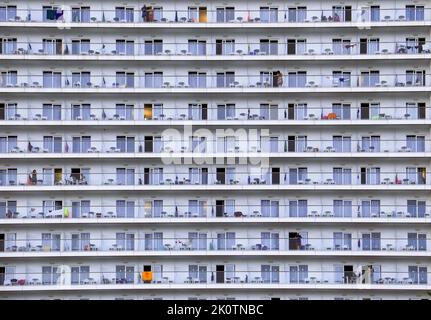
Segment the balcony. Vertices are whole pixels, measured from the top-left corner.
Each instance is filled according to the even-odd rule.
[[[374,171],[355,171],[350,170],[346,173],[340,174],[332,172],[316,172],[292,169],[285,171],[276,168],[264,173],[259,173],[239,171],[226,171],[226,167],[213,172],[191,173],[187,171],[170,171],[157,168],[139,174],[131,168],[123,172],[99,173],[87,171],[75,170],[70,173],[63,173],[61,168],[56,168],[56,174],[52,171],[38,174],[36,169],[28,173],[17,173],[15,169],[3,170],[0,180],[0,190],[26,191],[35,190],[121,190],[125,191],[130,190],[223,190],[228,186],[229,190],[318,190],[322,189],[335,190],[430,190],[430,180],[425,168],[415,168],[415,171],[408,172]]]
[[[422,73],[392,74],[378,74],[356,75],[351,73],[344,75],[333,74],[321,75],[309,75],[304,71],[297,74],[285,76],[270,72],[266,75],[249,76],[243,75],[237,75],[233,72],[221,75],[193,75],[173,76],[163,75],[163,71],[156,75],[138,75],[132,74],[119,77],[115,75],[93,75],[89,73],[81,75],[79,79],[59,73],[55,75],[19,75],[15,72],[9,72],[2,80],[0,85],[5,93],[22,92],[53,93],[72,93],[76,92],[85,93],[103,93],[107,92],[118,93],[173,93],[177,92],[194,93],[253,92],[259,93],[270,92],[318,92],[321,88],[325,92],[387,92],[391,91],[410,92],[426,92],[431,82],[431,76]]]
[[[6,275],[6,279],[0,287],[0,291],[6,292],[15,291],[33,291],[64,290],[122,290],[129,289],[133,290],[164,289],[194,290],[199,289],[241,289],[245,287],[257,289],[261,288],[274,289],[303,289],[307,290],[323,289],[346,290],[362,290],[366,289],[379,290],[429,290],[428,280],[429,276],[428,271],[414,272],[390,271],[350,271],[340,272],[315,270],[307,268],[298,272],[288,271],[281,271],[279,267],[268,271],[264,271],[256,269],[238,269],[231,272],[227,271],[208,271],[209,266],[198,272],[193,272],[176,270],[172,271],[167,268],[163,268],[163,272],[149,272],[148,280],[142,280],[141,273],[135,271],[135,267],[128,267],[128,272],[118,271],[114,268],[110,270],[81,272],[73,273],[69,270],[64,272],[65,276],[60,277],[60,267],[58,272],[51,273],[31,272]],[[107,268],[101,265],[98,270]]]
[[[268,25],[287,26],[297,24],[315,26],[347,26],[367,23],[378,25],[384,23],[391,25],[419,22],[425,22],[430,20],[430,9],[423,6],[408,6],[404,7],[373,10],[369,8],[361,9],[352,8],[351,6],[339,7],[326,6],[326,8],[315,10],[307,9],[306,4],[302,7],[294,8],[283,7],[270,10],[266,8],[253,8],[249,10],[240,10],[233,7],[220,8],[216,10],[205,7],[196,8],[189,10],[182,8],[175,10],[164,8],[158,6],[141,8],[125,7],[101,10],[83,8],[75,9],[68,7],[61,9],[51,9],[43,10],[35,8],[25,9],[12,5],[4,8],[0,15],[0,21],[17,24],[19,23],[31,26],[41,22],[48,25],[63,24],[70,24],[76,27],[106,26],[112,27],[126,27],[130,25],[140,25],[148,27],[180,27],[207,26],[223,24],[239,27],[255,27]]]
[[[168,156],[172,158],[186,158],[195,156],[211,158],[216,157],[257,157],[288,158],[292,157],[305,158],[322,157],[326,158],[347,157],[375,158],[392,156],[405,158],[418,157],[429,157],[431,143],[422,136],[418,138],[402,140],[390,140],[366,137],[358,140],[352,139],[343,141],[339,140],[313,140],[304,135],[299,137],[293,136],[287,140],[285,136],[277,137],[271,134],[271,140],[266,136],[259,140],[237,138],[220,141],[216,139],[200,139],[191,141],[172,139],[166,139],[162,137],[129,137],[117,140],[101,139],[102,140],[91,139],[91,136],[77,137],[73,139],[59,136],[46,140],[20,140],[15,137],[9,139],[0,137],[0,153],[6,159],[27,157],[25,158],[99,158],[103,157],[112,158],[159,158]]]
[[[141,238],[130,233],[132,237],[122,238],[111,238],[107,236],[102,238],[98,235],[88,233],[88,239],[73,239],[66,237],[57,238],[52,240],[29,238],[25,240],[8,241],[0,243],[0,247],[4,248],[4,253],[0,253],[3,258],[65,257],[80,256],[92,256],[92,251],[96,257],[107,256],[206,256],[210,255],[217,256],[285,256],[397,256],[431,257],[429,239],[423,238],[406,238],[374,237],[354,237],[350,232],[348,237],[340,231],[340,237],[316,238],[310,237],[302,238],[299,233],[289,238],[282,238],[279,233],[269,233],[267,238],[255,238],[236,236],[234,232],[230,232],[230,236],[211,238],[205,233],[205,237],[193,238],[185,236],[165,237],[162,231],[156,240],[152,233],[150,238]],[[201,229],[200,234],[205,231]]]
[[[93,106],[89,103],[74,107],[59,104],[44,106],[33,105],[29,106],[22,106],[15,103],[0,104],[0,120],[4,126],[9,124],[14,126],[31,124],[39,126],[58,125],[58,121],[62,121],[62,125],[80,125],[84,126],[111,125],[143,125],[147,126],[170,125],[182,126],[192,121],[197,124],[214,125],[225,124],[235,126],[249,124],[282,125],[286,124],[295,125],[357,125],[366,124],[389,125],[393,123],[412,124],[426,124],[430,117],[429,107],[424,103],[419,103],[393,106],[389,107],[377,104],[370,107],[369,105],[356,107],[349,104],[348,108],[338,109],[337,104],[331,106],[331,104],[316,106],[305,103],[298,106],[289,103],[257,106],[240,103],[226,105],[206,104],[198,104],[167,106],[161,104],[148,107],[131,103],[127,110],[121,107],[107,105],[102,108]]]
[[[254,204],[246,203],[238,203],[232,206],[215,204],[205,200],[200,207],[190,206],[181,202],[174,204],[163,204],[163,199],[161,206],[156,208],[152,203],[144,205],[133,202],[133,206],[117,205],[84,205],[80,206],[62,205],[55,208],[32,205],[17,205],[5,207],[0,212],[0,218],[4,224],[27,224],[40,223],[42,220],[49,224],[102,222],[111,224],[126,223],[151,223],[166,222],[187,223],[191,221],[202,222],[222,223],[237,222],[245,223],[258,221],[272,223],[288,222],[315,223],[329,221],[335,223],[339,222],[343,223],[350,222],[396,223],[412,221],[416,223],[428,221],[431,215],[431,206],[424,204],[420,206],[390,205],[371,204],[354,203],[339,205],[308,204],[306,200],[299,204],[295,202],[290,205],[281,203],[277,200],[271,205],[262,205],[259,201]]]
[[[0,58],[9,59],[54,60],[62,59],[67,60],[99,60],[130,61],[131,57],[135,60],[172,60],[187,61],[230,60],[234,61],[241,60],[271,60],[275,58],[287,60],[312,60],[316,59],[335,60],[346,58],[350,59],[371,59],[375,60],[384,59],[426,59],[431,52],[431,42],[427,41],[410,43],[404,41],[392,42],[380,41],[373,45],[353,41],[345,42],[306,42],[299,44],[279,41],[275,42],[264,41],[257,43],[246,43],[235,41],[231,43],[223,43],[205,42],[198,45],[192,40],[183,43],[179,42],[174,43],[164,42],[147,44],[149,43],[132,42],[126,45],[126,40],[119,40],[115,43],[104,43],[92,42],[75,44],[71,43],[18,42],[13,40],[5,43]]]

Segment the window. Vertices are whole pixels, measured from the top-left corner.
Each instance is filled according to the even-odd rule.
[[[413,284],[427,284],[428,282],[427,280],[428,276],[427,267],[425,266],[408,266],[408,277],[411,281],[412,279]]]
[[[368,71],[361,72],[361,86],[364,87],[374,87],[378,84],[380,83],[380,72],[376,70]]]
[[[334,216],[337,217],[352,217],[352,201],[350,200],[333,200],[333,208]]]
[[[153,233],[145,233],[144,238],[144,244],[145,250],[162,250],[164,249],[163,240],[163,232],[155,232]]]
[[[235,53],[235,40],[233,39],[217,39],[216,42],[216,55],[230,55]]]
[[[134,218],[135,214],[135,201],[116,200],[116,214],[118,218]]]
[[[380,42],[378,38],[361,38],[360,41],[360,54],[375,54],[380,52]]]
[[[133,251],[135,248],[135,235],[132,233],[116,233],[116,245],[119,250],[124,250]]]
[[[131,153],[135,152],[135,137],[117,136],[116,139],[116,148],[120,150],[120,152],[125,153],[123,152]]]
[[[412,38],[408,37],[410,38],[406,38],[406,41],[405,48],[402,47],[398,48],[399,53],[406,52],[402,50],[407,50],[407,53],[412,54],[422,53],[424,48],[424,45],[426,45],[426,38],[422,37]]]
[[[333,179],[335,184],[340,185],[348,185],[352,184],[352,179],[351,181],[352,173],[352,169],[350,168],[333,168]]]
[[[379,232],[372,232],[370,233],[363,233],[362,236],[362,250],[367,251],[373,250],[377,250],[377,251],[381,250],[381,233]]]
[[[1,72],[1,86],[6,87],[12,87],[17,86],[18,76],[18,75],[17,71],[3,71],[5,72]]]
[[[406,138],[406,147],[413,152],[425,152],[425,136],[407,135]]]
[[[86,283],[83,281],[88,281],[88,280],[90,276],[90,266],[72,266],[71,269],[71,284],[82,284]]]
[[[234,21],[235,17],[235,8],[233,7],[224,7],[220,8],[220,7],[216,9],[216,22],[219,23],[231,22]]]
[[[129,7],[116,7],[115,10],[115,16],[114,21],[121,22],[127,22],[129,23],[134,22],[134,9]]]
[[[41,238],[42,236],[42,247],[44,251],[60,251],[60,246],[61,236],[60,234],[42,233]]]
[[[303,120],[308,117],[308,107],[307,103],[300,103],[292,104],[294,103],[290,103],[288,104],[287,113],[285,110],[285,114],[284,117],[290,120]]]
[[[44,71],[43,74],[43,87],[46,88],[60,88],[61,86],[61,81],[62,77],[61,72]]]
[[[61,105],[53,104],[43,104],[42,109],[42,116],[48,120],[61,120]]]
[[[413,119],[425,119],[426,113],[426,104],[424,103],[407,102],[405,112],[406,110],[405,116],[406,118]]]
[[[12,21],[16,21],[15,20],[17,16],[17,6],[10,5],[4,6],[6,5],[2,5],[1,7],[0,5],[0,22]]]
[[[305,280],[308,279],[308,265],[293,265],[289,266],[289,283],[305,283]]]
[[[88,153],[91,147],[91,136],[84,136],[80,137],[73,137],[72,140],[72,152],[75,153]]]
[[[196,232],[189,232],[188,235],[188,240],[191,245],[191,250],[207,250],[207,235],[206,233]]]
[[[288,8],[288,22],[305,22],[305,21],[307,18],[307,7],[305,6],[299,6],[297,7],[292,7]]]
[[[308,200],[290,200],[289,203],[289,217],[305,217],[307,216],[308,208]]]
[[[221,104],[217,105],[217,120],[233,120],[235,116],[235,104]]]
[[[232,250],[236,248],[236,233],[234,232],[225,232],[223,233],[217,233],[217,250]]]
[[[288,184],[293,185],[300,184],[304,184],[306,179],[307,179],[307,168],[290,168],[289,171],[289,180]],[[285,175],[285,179],[286,181],[286,177]]]
[[[63,14],[63,10],[58,6],[43,6],[42,11],[43,9],[43,22],[53,21],[62,20],[64,19]]]
[[[91,118],[91,105],[89,104],[72,104],[71,110],[72,112],[71,119],[74,120],[90,120]]]
[[[18,174],[17,173],[17,169],[13,168],[14,169],[0,169],[0,185],[4,186],[9,185],[16,185],[17,183],[17,178]]]
[[[50,153],[61,153],[62,151],[62,137],[44,136],[43,139],[43,149]]]
[[[86,216],[88,216],[89,211],[90,213],[91,204],[90,200],[83,200],[79,201],[72,201],[72,218],[82,218]]]
[[[134,118],[134,105],[124,104],[116,104],[115,109],[115,113],[114,118],[117,118],[121,120],[133,120]]]
[[[334,250],[352,250],[352,233],[334,232],[333,234],[333,246]]]
[[[117,184],[120,185],[134,185],[135,183],[135,169],[127,168],[117,168],[116,170]]]
[[[75,87],[79,88],[82,87],[90,87],[92,86],[91,81],[91,77],[90,72],[73,72],[72,75],[72,86]]]
[[[76,22],[89,23],[90,21],[90,7],[72,7],[72,22]]]
[[[203,283],[207,283],[208,274],[207,270],[207,266],[201,265],[189,265],[188,268],[188,274],[189,278],[193,279],[195,283],[196,282]]]
[[[145,88],[161,88],[163,83],[163,72],[147,72],[146,71],[144,80],[145,82]]]
[[[207,211],[208,205],[206,200],[190,200],[189,199],[188,204],[189,211],[192,217],[206,217],[207,215]]]
[[[337,152],[351,152],[351,137],[349,136],[333,136],[332,143],[333,141],[332,146],[336,153]]]
[[[293,55],[297,54],[298,55],[302,55],[306,53],[307,51],[307,40],[305,39],[287,39],[287,54],[289,55]]]
[[[335,56],[336,55],[347,55],[351,54],[351,47],[352,49],[351,40],[349,39],[340,39],[336,38],[338,39],[332,39],[332,50]]]
[[[205,88],[207,87],[207,83],[206,82],[207,76],[206,72],[188,72],[188,83],[189,87],[194,88]]]
[[[344,120],[350,120],[351,118],[351,106],[350,104],[334,103],[332,105],[332,112],[336,114],[337,119]]]
[[[261,240],[262,250],[279,250],[279,233],[267,232],[261,232]]]
[[[132,72],[116,72],[116,82],[114,86],[116,87],[129,88],[133,88],[135,85],[135,74]]]
[[[352,7],[350,6],[333,6],[332,9],[332,18],[334,22],[347,22],[352,21]]]
[[[58,281],[60,277],[60,270],[58,267],[52,266],[42,266],[42,284],[44,285],[48,285],[59,284]]]
[[[425,7],[420,5],[406,5],[406,12],[405,17],[407,21],[424,21],[424,19]]]
[[[17,114],[17,104],[15,103],[0,103],[0,120],[16,120],[20,118],[20,115]]]
[[[362,139],[362,147],[360,151],[369,152],[380,152],[380,136],[363,136]]]
[[[207,104],[189,104],[188,107],[188,119],[193,120],[207,120],[208,116],[208,109]]]
[[[427,250],[427,237],[425,233],[409,233],[411,232],[407,233],[407,245],[414,250],[425,251]]]
[[[305,87],[306,83],[307,76],[307,72],[305,71],[299,71],[295,72],[288,72],[288,87],[290,88],[301,87]]]
[[[270,55],[278,55],[278,40],[276,40],[262,39],[264,40],[260,40],[260,52],[261,54]]]
[[[426,201],[420,200],[407,200],[407,212],[410,216],[411,217],[425,217],[426,209]]]
[[[147,55],[158,55],[162,53],[163,53],[163,40],[159,39],[159,40],[154,39],[156,40],[145,40],[144,45],[144,54]]]
[[[16,54],[17,52],[17,38],[0,38],[0,54]]]
[[[62,47],[63,49],[62,43],[62,39],[43,39],[42,45],[43,43],[43,49],[42,49],[44,54],[53,55],[59,55],[63,54]],[[73,48],[73,40],[72,42],[72,50]],[[76,53],[74,54],[78,54],[80,53]]]
[[[135,267],[133,266],[121,265],[117,265],[115,269],[116,275],[115,283],[120,284],[132,284],[136,281],[134,281],[135,277]]]
[[[134,51],[134,46],[135,44],[133,40],[116,40],[116,54],[121,55],[134,55],[135,49]]]
[[[280,271],[280,267],[277,265],[261,265],[261,278],[263,283],[279,283],[280,281],[280,274],[279,276]]]
[[[263,217],[279,217],[279,201],[277,200],[261,200],[261,213]]]
[[[425,86],[426,82],[426,74],[425,70],[406,70],[406,86]]]
[[[229,72],[217,72],[217,88],[228,88],[235,83],[235,72],[231,71]]]
[[[332,72],[333,80],[333,86],[336,87],[350,87],[351,85],[351,72],[339,71],[334,71]]]
[[[425,184],[426,182],[426,168],[422,167],[407,167],[406,170],[406,174],[407,182],[410,184]]]
[[[260,104],[260,119],[265,120],[278,120],[278,105],[274,104]]]
[[[278,8],[274,7],[260,7],[260,21],[266,23],[273,23],[278,22]]]
[[[188,53],[192,55],[201,55],[206,56],[207,54],[206,46],[207,44],[206,40],[188,40]]]
[[[380,216],[380,200],[362,200],[361,203],[361,209],[360,216],[363,217],[376,217]]]
[[[0,136],[0,153],[8,153],[17,148],[18,137],[16,136]]]

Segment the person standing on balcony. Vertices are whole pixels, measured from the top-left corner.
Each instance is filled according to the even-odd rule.
[[[147,20],[147,10],[146,5],[143,5],[142,9],[141,7],[141,11],[143,22],[146,22]]]
[[[34,169],[31,174],[31,183],[34,185],[38,184],[37,183],[37,173],[35,169]]]

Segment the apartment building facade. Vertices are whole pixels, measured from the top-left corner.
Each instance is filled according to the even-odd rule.
[[[0,299],[405,299],[428,299],[430,288],[431,224],[430,129],[431,8],[426,1],[397,0],[363,1],[200,1],[160,1],[148,3],[137,1],[9,1],[0,2]]]

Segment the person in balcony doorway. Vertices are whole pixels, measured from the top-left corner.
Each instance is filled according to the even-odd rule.
[[[279,72],[278,70],[277,77],[277,87],[282,87],[283,85],[283,75],[280,70]]]

